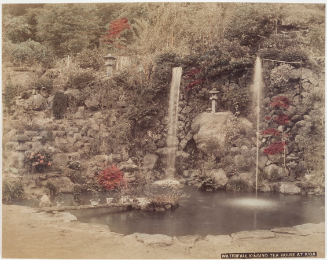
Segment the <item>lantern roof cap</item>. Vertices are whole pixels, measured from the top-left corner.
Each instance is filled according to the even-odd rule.
[[[12,141],[16,141],[20,142],[29,141],[30,139],[27,135],[23,134],[19,134],[15,136],[14,136],[12,140]]]
[[[216,94],[220,92],[221,91],[219,91],[215,88],[213,88],[210,92],[209,90],[209,94]]]
[[[104,55],[104,59],[109,60],[114,60],[118,59],[110,54],[109,54],[105,56]]]

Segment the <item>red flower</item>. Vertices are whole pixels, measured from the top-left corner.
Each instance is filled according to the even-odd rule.
[[[273,102],[269,103],[269,105],[275,108],[283,108],[288,109],[290,104],[290,103],[289,99],[285,96],[278,96],[273,99]]]
[[[268,148],[264,149],[263,153],[269,155],[275,155],[280,153],[284,151],[286,143],[285,141],[281,142],[276,142],[270,145]]]
[[[290,118],[291,117],[285,114],[280,114],[278,117],[274,118],[274,120],[277,124],[281,125],[285,125],[289,123]]]
[[[260,133],[262,135],[272,135],[276,136],[279,135],[279,131],[273,128],[269,128],[271,129],[267,129],[265,130]]]

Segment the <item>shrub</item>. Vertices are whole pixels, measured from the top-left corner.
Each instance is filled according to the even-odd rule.
[[[47,152],[43,150],[41,151],[34,151],[27,155],[25,159],[25,165],[34,170],[37,172],[43,172],[48,168],[51,166],[51,155]]]
[[[85,184],[86,182],[86,177],[82,172],[78,171],[74,171],[66,175],[70,178],[70,180],[73,182],[79,184]]]
[[[283,86],[287,83],[289,79],[289,75],[293,67],[287,64],[284,64],[275,68],[271,71],[270,76],[271,81],[274,85],[279,87],[282,86]]]
[[[82,190],[83,190],[81,185],[77,184],[76,183],[73,187],[73,199],[76,201],[80,201],[81,199]]]
[[[106,168],[99,173],[97,177],[97,180],[100,185],[107,190],[119,190],[126,186],[127,184],[126,180],[123,177],[123,173],[115,166],[111,166]]]
[[[53,116],[57,119],[59,119],[63,118],[64,115],[67,110],[67,98],[63,92],[57,91],[54,96],[53,103],[53,107],[52,105],[53,111]]]
[[[25,42],[22,42],[18,44],[6,43],[4,46],[4,51],[9,57],[12,62],[16,65],[31,65],[35,63],[40,63],[44,66],[49,67],[51,66],[54,59],[53,53],[51,50],[40,43],[29,39]]]
[[[97,50],[83,49],[83,51],[82,52],[77,54],[75,58],[76,61],[80,68],[85,69],[90,68],[96,70],[96,71],[100,69],[100,68],[104,63],[103,59],[100,54]]]
[[[82,90],[83,89],[88,86],[91,82],[95,80],[96,76],[95,78],[94,71],[91,69],[82,69],[74,71],[69,75],[68,80],[68,81],[65,87],[66,89],[70,88],[74,88]]]
[[[228,189],[230,189],[236,191],[249,191],[250,187],[248,185],[244,180],[240,179],[234,179],[233,181],[233,179],[229,181],[228,185]]]
[[[152,206],[157,207],[162,207],[168,204],[173,205],[178,205],[178,201],[181,197],[185,196],[185,194],[182,190],[173,188],[173,187],[154,185],[146,185],[144,188],[144,192],[145,196]]]
[[[48,93],[49,94],[51,94],[51,92],[53,88],[53,80],[49,79],[45,78],[47,79],[39,79],[34,83],[33,88],[34,88],[38,91],[44,91]]]
[[[19,200],[23,199],[25,193],[22,181],[18,181],[11,183],[9,181],[5,180],[3,184],[2,195],[3,200],[8,201]]]
[[[283,50],[275,48],[266,48],[259,51],[259,54],[261,58],[277,60],[289,62],[298,62],[302,60],[304,62],[308,61],[308,53],[305,51],[297,47],[288,47],[284,49]]]
[[[4,103],[6,107],[7,108],[9,113],[11,113],[12,105],[14,104],[15,90],[16,87],[14,86],[10,80],[8,80],[5,85],[5,90]]]
[[[45,189],[49,192],[50,198],[54,198],[59,192],[59,187],[52,182],[52,181],[49,180],[46,182]]]

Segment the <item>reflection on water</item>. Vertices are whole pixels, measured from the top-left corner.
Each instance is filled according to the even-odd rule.
[[[112,232],[127,234],[131,234],[136,232],[153,234],[180,235],[221,235],[245,230],[266,229],[270,229],[278,227],[288,227],[305,223],[318,223],[324,220],[324,212],[321,208],[324,204],[324,197],[274,194],[265,194],[259,193],[256,201],[255,194],[249,193],[241,193],[221,191],[217,192],[200,192],[191,187],[185,187],[186,191],[191,197],[181,199],[179,208],[173,211],[159,212],[126,211],[122,210],[104,208],[88,210],[75,210],[70,212],[76,216],[79,221],[91,223],[100,223],[108,225]]]

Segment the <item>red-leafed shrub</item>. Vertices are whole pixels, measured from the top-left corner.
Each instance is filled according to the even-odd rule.
[[[111,190],[124,188],[127,186],[127,182],[126,181],[123,177],[123,173],[115,166],[111,166],[106,168],[99,173],[97,177],[97,180],[100,185],[107,190]]]
[[[269,116],[265,116],[265,120],[268,121],[272,120],[271,119],[271,117]]]
[[[273,99],[273,102],[269,103],[269,105],[275,108],[283,108],[288,109],[290,104],[290,103],[289,99],[285,96],[278,96]]]
[[[195,78],[195,75],[201,72],[201,69],[195,68],[191,70],[184,74],[185,80],[190,80]]]
[[[276,136],[279,135],[279,131],[273,128],[269,128],[271,129],[267,129],[261,132],[261,135],[272,135]]]
[[[101,41],[108,44],[114,44],[119,48],[125,48],[125,46],[117,43],[117,42],[123,31],[131,28],[130,24],[128,19],[124,17],[112,21],[109,25],[109,26],[108,30],[106,34],[100,38]]]
[[[286,142],[284,141],[280,142],[276,142],[270,145],[268,148],[264,149],[263,153],[269,155],[275,155],[283,152],[285,148]]]
[[[205,79],[206,78],[202,77],[197,79],[195,79],[196,74],[197,74],[201,72],[201,69],[195,68],[184,74],[185,81],[186,80],[192,80],[188,85],[186,88],[186,90],[192,89],[196,87],[197,85],[201,85]]]
[[[277,124],[281,125],[285,125],[289,123],[290,118],[291,117],[285,114],[281,114],[279,115],[277,116],[279,117],[274,118],[274,120]]]

